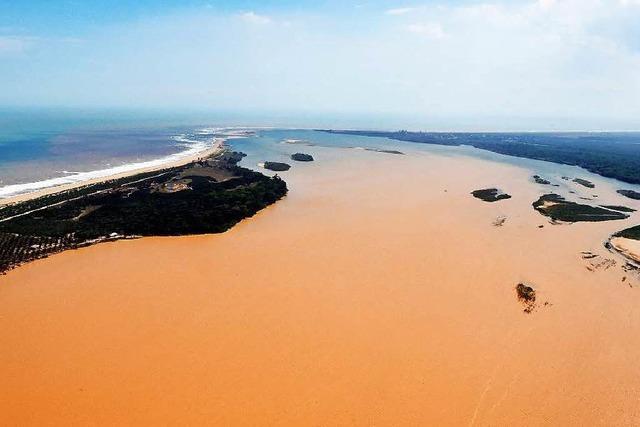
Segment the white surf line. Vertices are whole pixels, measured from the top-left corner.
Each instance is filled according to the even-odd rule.
[[[212,149],[221,148],[227,138],[214,137],[212,141],[193,141],[191,146],[186,150],[160,158],[142,162],[127,164],[110,168],[79,173],[62,177],[52,178],[29,183],[8,185],[0,188],[0,199],[7,199],[13,197],[31,193],[59,186],[77,184],[96,179],[107,179],[112,176],[118,175],[124,173],[133,173],[136,171],[151,168],[157,168],[167,164],[187,159]],[[188,140],[183,135],[175,136],[175,141],[184,143]]]

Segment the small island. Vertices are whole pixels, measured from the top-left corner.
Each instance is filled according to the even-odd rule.
[[[583,186],[591,189],[595,188],[595,184],[590,181],[580,178],[576,178],[572,181]]]
[[[485,189],[475,190],[471,194],[475,197],[486,202],[496,202],[502,200],[510,199],[511,195],[505,193],[498,189],[494,188]]]
[[[311,155],[303,153],[295,153],[291,155],[291,159],[295,161],[302,162],[310,162],[314,161],[314,159]]]
[[[640,264],[640,225],[629,228],[616,233],[610,238],[607,247],[615,250],[637,265]]]
[[[551,185],[551,182],[545,179],[538,175],[535,175],[532,177],[537,184],[544,185]]]
[[[635,200],[640,200],[640,192],[637,192],[633,190],[627,190],[621,189],[616,192],[628,198]]]
[[[289,164],[278,162],[272,162],[268,161],[263,163],[263,167],[266,169],[278,172],[288,171],[291,167]]]
[[[367,151],[371,151],[380,153],[389,154],[399,155],[403,155],[406,154],[402,152],[397,150],[379,149],[373,148],[368,148],[364,149]]]
[[[629,216],[624,213],[602,207],[587,205],[568,201],[558,194],[545,194],[538,199],[533,205],[534,209],[543,215],[549,217],[554,221],[571,222],[594,222],[627,219]]]

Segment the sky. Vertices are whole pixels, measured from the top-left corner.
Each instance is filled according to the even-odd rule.
[[[640,0],[582,0],[408,1],[266,0],[220,1],[208,0],[120,1],[0,0],[0,106],[36,106],[184,109],[247,112],[252,114],[369,117],[373,128],[393,123],[410,128],[441,129],[581,129],[640,130]]]

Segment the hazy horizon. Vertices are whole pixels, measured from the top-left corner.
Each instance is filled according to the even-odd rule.
[[[268,1],[148,1],[112,3],[106,2],[39,1],[0,3],[0,104],[8,108],[56,108],[82,110],[108,109],[217,116],[243,125],[377,128],[437,131],[619,131],[640,130],[640,36],[637,24],[640,14],[640,0],[421,1],[316,2]]]
[[[13,127],[26,129],[32,125],[43,129],[52,130],[66,127],[71,128],[119,128],[134,127],[138,128],[211,126],[255,128],[330,129],[399,130],[434,132],[488,133],[533,132],[547,133],[560,132],[611,132],[640,133],[640,123],[637,129],[620,122],[618,127],[598,127],[598,119],[587,119],[580,121],[559,117],[544,119],[537,119],[517,117],[454,117],[381,114],[368,113],[358,114],[354,113],[344,114],[333,112],[257,111],[223,111],[210,109],[168,108],[84,107],[23,106],[0,106],[0,124],[5,132]]]

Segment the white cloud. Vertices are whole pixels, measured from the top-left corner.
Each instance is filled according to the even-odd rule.
[[[414,23],[406,26],[407,31],[413,33],[422,35],[434,39],[441,39],[446,36],[445,32],[442,26],[438,23]]]
[[[395,8],[386,10],[385,14],[392,15],[404,15],[408,14],[417,10],[417,8],[411,7],[405,7],[401,8]]]
[[[522,117],[523,123],[529,118],[582,117],[589,126],[590,118],[608,118],[613,125],[623,119],[636,124],[640,123],[640,0],[496,0],[452,2],[425,1],[411,9],[403,7],[393,12],[373,7],[351,13],[283,11],[268,17],[246,10],[230,14],[212,11],[155,18],[96,34],[83,34],[85,42],[62,45],[62,40],[17,38],[18,29],[0,35],[0,52],[38,49],[37,63],[30,67],[0,67],[0,81],[8,82],[0,93],[0,100],[23,99],[27,94],[36,100],[71,99],[93,102],[130,103],[149,105],[201,105],[232,110],[250,105],[257,109],[292,110],[303,107],[309,110],[380,111],[401,114],[418,114],[424,117]],[[500,119],[498,125],[509,126],[509,121]],[[234,61],[221,61],[219,57],[233,57]]]
[[[557,2],[557,0],[538,0],[537,5],[538,3],[539,7],[543,9],[543,10],[547,10],[553,7]]]
[[[264,15],[260,15],[252,11],[244,13],[240,15],[241,19],[246,22],[252,24],[263,25],[271,23],[272,19],[269,17]]]

